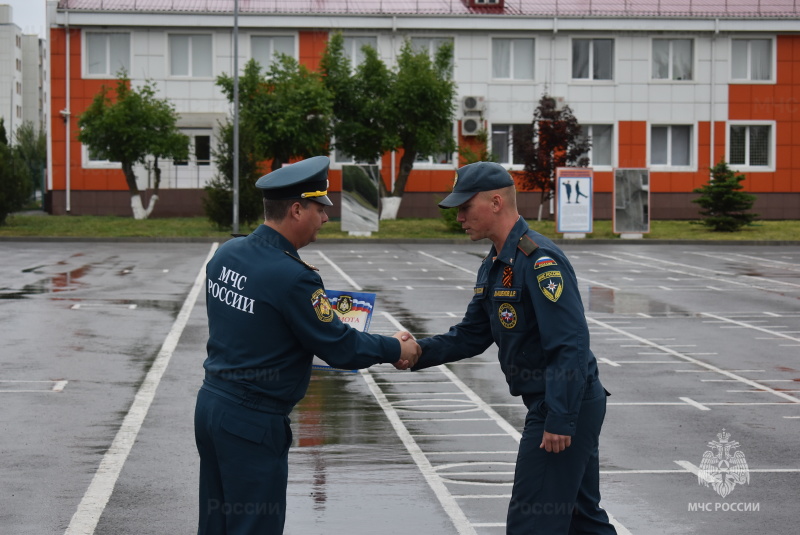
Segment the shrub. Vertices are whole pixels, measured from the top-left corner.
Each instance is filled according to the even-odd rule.
[[[722,161],[710,169],[709,183],[693,190],[694,193],[699,193],[700,197],[691,201],[700,205],[704,209],[699,212],[704,217],[700,223],[718,232],[734,232],[751,223],[758,215],[753,213],[746,213],[752,206],[756,198],[755,196],[744,192],[741,183],[746,177],[731,170],[726,162]]]

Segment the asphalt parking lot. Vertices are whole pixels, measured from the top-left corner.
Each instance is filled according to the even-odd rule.
[[[612,394],[601,439],[601,486],[604,504],[623,534],[747,533],[795,533],[796,491],[800,478],[800,247],[790,246],[595,244],[576,242],[563,245],[577,272],[603,383]],[[198,243],[0,242],[0,376],[2,469],[0,531],[5,534],[189,534],[196,530],[197,457],[192,430],[194,398],[203,376],[206,334],[202,268],[214,245]],[[290,452],[288,534],[502,534],[517,445],[525,414],[522,403],[509,395],[492,347],[479,357],[418,373],[400,372],[385,364],[360,373],[316,370],[307,397],[292,414],[294,443]],[[320,242],[300,251],[306,261],[319,267],[327,288],[376,292],[377,298],[371,331],[389,334],[402,327],[421,337],[444,331],[460,318],[470,298],[477,266],[489,248],[484,244],[393,244]],[[707,451],[719,452],[733,469],[717,473],[717,482],[698,476]]]

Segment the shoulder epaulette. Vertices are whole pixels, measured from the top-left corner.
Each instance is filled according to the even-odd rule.
[[[521,237],[519,242],[518,247],[526,256],[530,256],[533,252],[539,248],[538,244],[533,240],[526,234]]]
[[[286,255],[295,260],[299,262],[308,268],[315,271],[319,271],[320,270],[316,267],[310,264],[295,256],[287,251],[284,251]]]

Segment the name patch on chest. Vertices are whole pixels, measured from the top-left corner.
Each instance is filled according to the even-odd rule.
[[[499,300],[506,300],[517,301],[519,300],[520,290],[517,288],[499,288],[494,290],[493,294],[493,298]]]

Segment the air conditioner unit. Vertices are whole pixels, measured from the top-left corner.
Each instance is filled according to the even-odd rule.
[[[484,97],[480,96],[465,96],[462,100],[462,107],[464,112],[479,112],[484,110],[485,106],[485,102]]]
[[[462,136],[473,136],[477,135],[480,130],[482,126],[482,122],[478,116],[467,116],[462,118],[461,123],[461,132]]]

